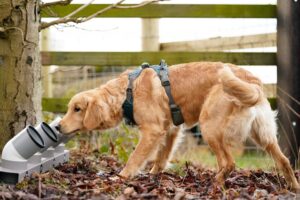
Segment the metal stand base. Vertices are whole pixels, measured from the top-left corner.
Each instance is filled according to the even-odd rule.
[[[61,144],[55,148],[50,148],[41,154],[42,153],[35,153],[32,157],[25,161],[18,162],[16,161],[0,160],[0,182],[11,184],[15,184],[20,182],[26,177],[30,177],[34,172],[39,173],[45,172],[59,165],[69,161],[69,150],[65,150],[64,145],[65,144]]]

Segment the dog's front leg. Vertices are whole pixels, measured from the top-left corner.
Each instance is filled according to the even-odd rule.
[[[164,138],[164,142],[161,143],[158,150],[154,164],[150,172],[152,174],[156,174],[164,170],[171,156],[174,151],[174,149],[180,141],[182,137],[182,133],[180,127],[172,127]]]
[[[164,131],[159,131],[161,130],[156,127],[155,129],[155,125],[152,126],[148,125],[147,127],[141,128],[141,138],[136,148],[130,156],[129,159],[126,164],[125,168],[121,171],[119,175],[125,178],[129,178],[132,177],[138,173],[139,169],[141,169],[143,165],[144,165],[151,155],[151,154],[155,152],[161,142],[163,137],[166,132]]]

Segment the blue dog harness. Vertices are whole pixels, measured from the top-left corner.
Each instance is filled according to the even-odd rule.
[[[132,72],[128,75],[129,82],[126,95],[126,99],[123,104],[122,106],[123,110],[123,115],[125,119],[125,123],[131,125],[135,125],[136,123],[134,119],[133,108],[133,91],[132,93],[133,85],[133,81],[141,74],[142,70],[143,70],[147,68],[152,68],[158,75],[169,99],[169,104],[171,112],[172,119],[175,126],[177,126],[185,122],[184,121],[184,120],[179,106],[176,105],[172,95],[171,92],[170,83],[168,75],[168,69],[167,65],[164,60],[161,60],[160,64],[151,66],[147,63],[143,63],[140,68]]]

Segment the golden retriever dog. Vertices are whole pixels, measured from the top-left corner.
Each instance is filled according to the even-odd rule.
[[[180,64],[169,67],[169,76],[172,95],[176,103],[181,109],[184,120],[184,124],[180,126],[174,126],[172,121],[168,97],[156,72],[150,68],[144,69],[133,84],[134,109],[134,118],[141,133],[141,137],[137,146],[119,176],[126,178],[135,176],[150,157],[155,156],[154,165],[150,173],[158,173],[165,168],[180,135],[181,127],[190,128],[199,123],[203,137],[216,156],[218,167],[216,181],[222,184],[227,176],[236,166],[230,150],[230,146],[241,143],[250,136],[257,144],[271,155],[282,172],[290,186],[294,189],[300,188],[296,178],[288,160],[281,151],[276,138],[277,128],[275,119],[277,115],[272,110],[263,92],[261,81],[249,72],[232,64],[226,64],[219,62],[195,62],[185,64]],[[67,112],[61,121],[58,127],[63,134],[69,134],[79,131],[87,131],[97,129],[107,129],[117,126],[123,119],[122,105],[126,98],[126,90],[129,82],[128,78],[129,70],[98,88],[76,94],[70,101]]]

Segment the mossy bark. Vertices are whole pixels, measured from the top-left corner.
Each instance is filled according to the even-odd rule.
[[[39,32],[38,28],[40,23],[39,8],[39,0],[1,0],[0,3],[0,152],[7,141],[25,127],[29,124],[36,124],[41,118],[41,68],[39,52]]]

